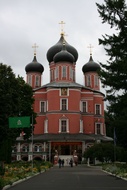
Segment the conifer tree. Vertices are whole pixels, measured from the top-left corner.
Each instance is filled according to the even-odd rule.
[[[106,63],[100,63],[102,67],[102,68],[99,74],[104,87],[108,88],[107,89],[107,94],[106,98],[109,102],[108,111],[112,116],[112,127],[116,127],[117,137],[118,143],[123,146],[127,146],[127,138],[124,136],[127,136],[127,8],[126,1],[124,0],[104,0],[104,3],[100,5],[100,4],[96,3],[99,14],[102,20],[102,23],[106,23],[110,25],[111,29],[111,33],[109,34],[104,34],[100,40],[99,38],[99,44],[104,46],[104,48],[108,57],[108,59]]]

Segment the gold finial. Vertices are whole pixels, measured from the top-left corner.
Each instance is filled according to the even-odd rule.
[[[34,55],[36,55],[36,48],[38,48],[38,47],[35,42],[34,45],[31,47],[34,48]]]
[[[64,31],[63,30],[65,22],[63,21],[62,20],[59,24],[61,25],[61,34],[64,35]]]
[[[92,55],[92,48],[94,48],[90,43],[88,47],[89,49],[90,47],[90,55]]]

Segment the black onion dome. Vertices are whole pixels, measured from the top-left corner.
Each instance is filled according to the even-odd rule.
[[[100,69],[100,65],[97,63],[93,61],[92,55],[90,55],[90,57],[89,62],[85,64],[82,68],[83,73],[90,72],[91,71],[95,71],[95,72]]]
[[[59,41],[47,51],[47,59],[50,64],[53,60],[53,56],[54,58],[55,54],[61,51],[63,46],[63,42],[67,43],[66,44],[65,47],[66,45],[66,50],[73,55],[75,60],[73,61],[76,62],[78,58],[78,53],[76,49],[72,46],[68,44],[65,40],[63,35],[61,35],[61,37]]]
[[[53,61],[56,63],[61,61],[65,61],[68,62],[73,63],[75,59],[73,55],[66,50],[66,47],[64,43],[62,50],[60,52],[56,53],[54,57],[53,56]]]
[[[42,65],[42,63],[41,65],[38,61],[37,63],[36,55],[34,55],[33,61],[30,63],[26,65],[25,69],[26,73],[29,72],[37,72],[42,73],[44,71],[44,67]]]

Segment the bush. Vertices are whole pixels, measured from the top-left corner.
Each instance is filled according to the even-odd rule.
[[[4,180],[4,179],[0,177],[0,190],[2,190],[5,185]]]

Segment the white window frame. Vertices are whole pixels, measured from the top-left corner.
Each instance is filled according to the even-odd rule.
[[[36,87],[40,86],[40,76],[36,75],[35,78],[35,85]]]
[[[75,81],[75,71],[73,69],[73,81]]]
[[[95,75],[94,78],[94,85],[95,87],[99,86],[99,79],[98,75]]]
[[[86,75],[86,86],[90,87],[91,85],[91,76],[90,75]]]
[[[59,75],[59,69],[58,65],[55,69],[55,79],[56,79],[60,78],[58,77]]]
[[[95,114],[97,115],[101,115],[101,104],[95,104]],[[98,109],[97,110],[97,106],[99,106],[99,109]],[[99,110],[99,112],[97,111]]]
[[[81,111],[84,113],[87,113],[88,111],[87,101],[81,101]],[[86,111],[84,112],[83,107],[83,103],[86,103]]]
[[[28,75],[28,83],[31,87],[32,85],[32,75]]]
[[[62,66],[62,78],[66,78],[67,76],[67,66],[63,65],[65,66]]]
[[[68,88],[62,88],[61,87],[61,91],[59,92],[61,92],[60,96],[68,96]],[[62,90],[65,90],[66,89],[66,93],[62,93]]]
[[[69,133],[69,124],[68,119],[59,119],[59,133],[65,133]],[[66,121],[66,131],[64,132],[62,130],[62,121]]]
[[[95,123],[95,134],[99,134],[103,135],[103,124],[101,123],[97,123],[99,122]],[[100,128],[100,133],[96,132],[99,130],[97,128],[99,124]]]
[[[61,98],[60,101],[60,109],[61,111],[65,111],[68,110],[68,99],[66,98]],[[62,101],[65,100],[66,100],[66,109],[62,109]]]
[[[45,113],[46,111],[46,101],[40,101],[40,110],[41,113]],[[42,112],[42,105],[41,104],[44,103],[44,107],[43,105],[44,108]]]
[[[72,67],[69,67],[69,75],[70,79],[74,80],[73,79],[73,72]]]

